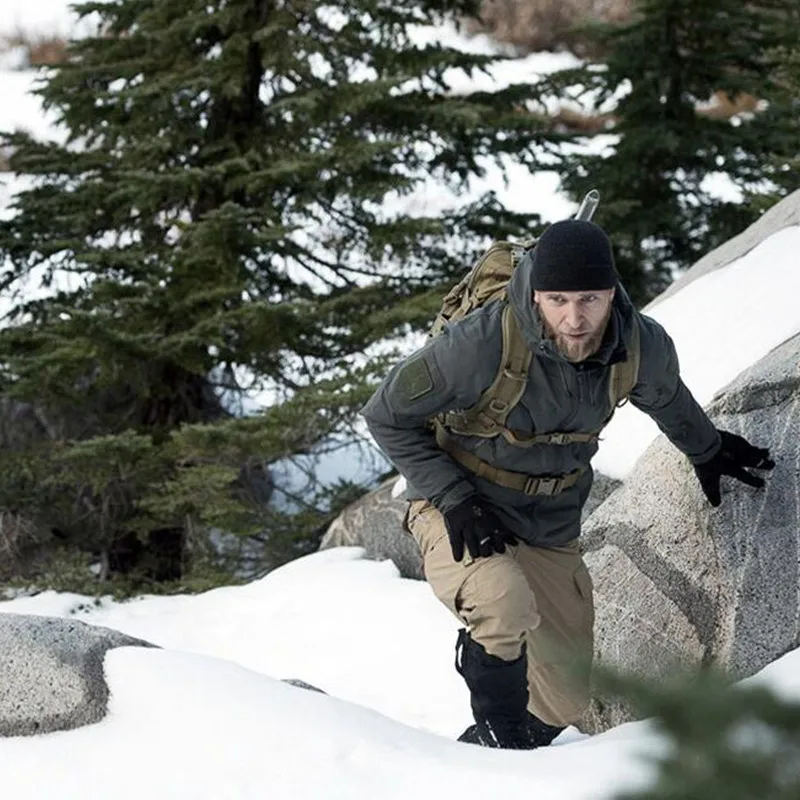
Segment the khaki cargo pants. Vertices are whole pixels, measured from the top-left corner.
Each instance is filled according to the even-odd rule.
[[[472,560],[467,552],[461,562],[454,562],[443,515],[424,499],[410,502],[406,525],[421,549],[425,576],[439,600],[467,627],[474,641],[480,643],[489,654],[508,660],[518,658],[524,642],[528,659],[529,710],[549,725],[565,726],[576,722],[588,706],[590,665],[592,660],[594,614],[591,580],[576,542],[557,548],[539,548],[522,543],[508,548],[505,553]]]

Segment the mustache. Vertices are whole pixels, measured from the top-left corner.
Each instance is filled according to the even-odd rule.
[[[560,338],[564,338],[568,333],[574,336],[581,335],[586,335],[586,340],[582,343],[584,346],[593,344],[598,345],[602,340],[608,325],[612,312],[612,305],[609,306],[603,318],[596,328],[591,328],[581,329],[577,331],[563,331],[553,328],[540,309],[537,304],[534,304],[534,314],[541,327],[541,332],[544,338],[555,342]],[[570,345],[575,345],[575,342],[570,342]]]

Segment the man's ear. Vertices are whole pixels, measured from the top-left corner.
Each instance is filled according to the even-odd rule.
[[[538,290],[534,290],[532,295],[532,299],[533,303],[538,304],[539,304],[540,300],[540,293]]]

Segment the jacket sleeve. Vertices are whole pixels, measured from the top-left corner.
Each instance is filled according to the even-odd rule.
[[[485,371],[469,368],[480,360],[485,365],[485,342],[479,346],[481,339],[464,331],[464,326],[448,326],[442,333],[416,352],[393,367],[361,412],[374,439],[386,456],[414,488],[442,512],[450,510],[475,492],[470,473],[437,446],[434,433],[427,424],[429,418],[444,411],[467,408],[475,404],[483,390],[476,373]]]
[[[638,380],[629,397],[632,404],[652,417],[662,432],[695,464],[703,463],[711,459],[717,452],[721,443],[720,436],[714,425],[680,378],[679,361],[673,341],[662,326],[651,318],[639,313],[641,356]]]

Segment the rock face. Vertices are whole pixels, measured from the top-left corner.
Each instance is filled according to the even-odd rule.
[[[407,504],[402,493],[397,497],[392,496],[399,478],[395,477],[386,481],[377,489],[364,496],[346,508],[330,526],[320,545],[320,549],[338,546],[364,546],[366,557],[375,560],[392,560],[403,577],[422,579],[422,562],[419,550],[412,536],[403,529],[402,524]]]
[[[0,736],[18,736],[72,729],[99,721],[106,714],[108,691],[103,672],[103,657],[109,649],[124,646],[154,646],[148,643],[107,628],[92,626],[76,620],[0,613]]]
[[[582,526],[590,516],[615,490],[622,486],[622,481],[616,479],[595,471],[594,479],[590,493],[582,511]]]
[[[707,664],[722,667],[739,677],[751,675],[800,643],[800,432],[800,335],[789,340],[740,375],[706,409],[717,427],[742,435],[756,445],[769,447],[776,464],[762,491],[723,477],[721,506],[715,510],[704,498],[690,463],[662,436],[645,453],[621,489],[590,517],[583,534],[587,563],[594,580],[596,607],[596,653],[599,663],[654,677]],[[631,717],[623,706],[597,706],[585,723],[588,729],[601,730]]]

